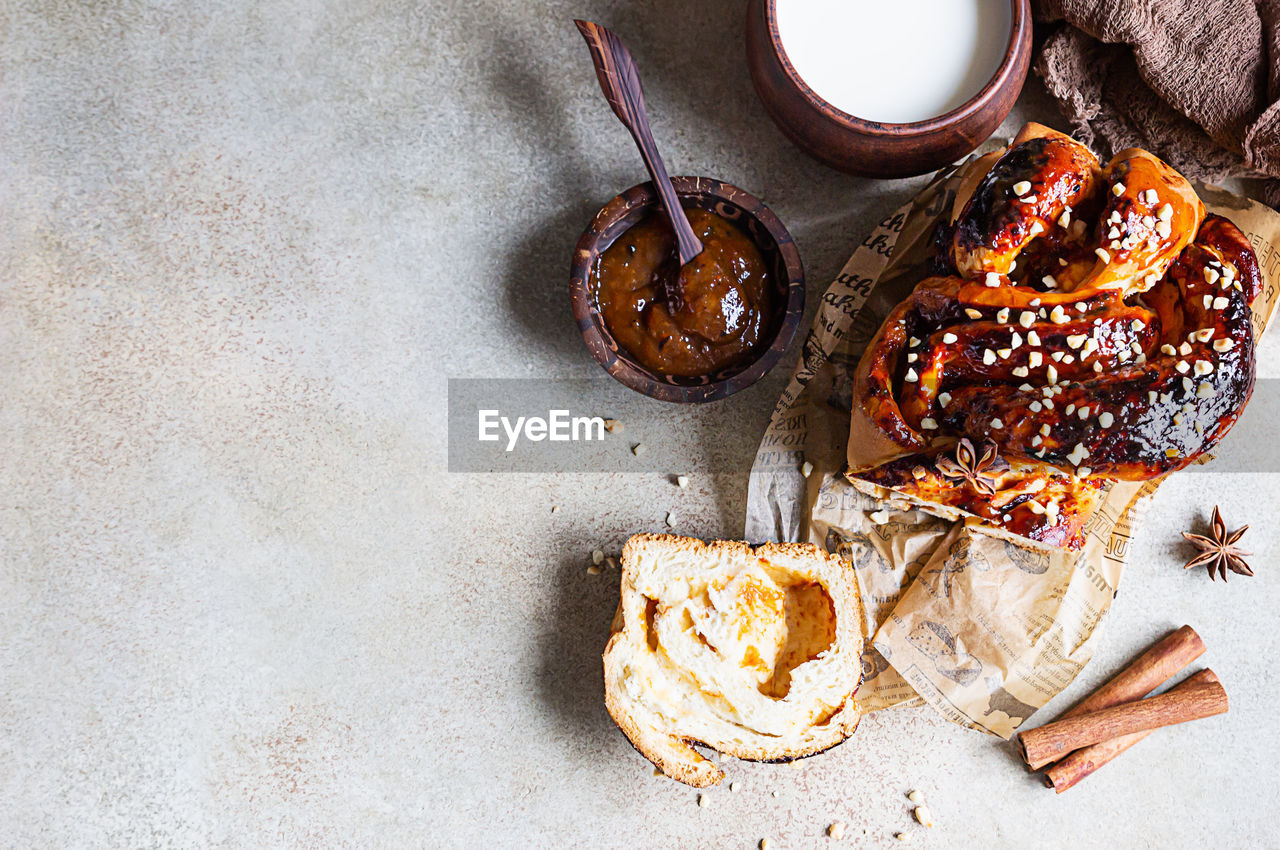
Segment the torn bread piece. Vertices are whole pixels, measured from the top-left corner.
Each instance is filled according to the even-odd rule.
[[[725,774],[690,745],[704,745],[736,758],[780,762],[816,754],[845,740],[856,728],[861,713],[853,695],[861,680],[862,614],[855,574],[850,564],[810,544],[711,542],[671,535],[642,534],[631,537],[623,549],[620,603],[603,659],[606,703],[610,715],[640,753],[671,778],[699,788],[719,783]]]

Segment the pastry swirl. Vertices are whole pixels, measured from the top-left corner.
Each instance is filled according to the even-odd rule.
[[[1028,477],[1140,480],[1167,474],[1197,460],[1229,431],[1249,399],[1256,373],[1251,304],[1263,285],[1257,261],[1246,236],[1227,219],[1208,215],[1187,180],[1147,151],[1124,150],[1103,168],[1086,148],[1063,134],[1030,124],[980,179],[963,185],[938,264],[947,273],[926,278],[891,312],[865,352],[854,377],[863,414],[899,449],[898,454],[927,454],[948,449],[958,437],[992,441],[1015,463],[1011,474],[1025,490]],[[933,499],[985,516],[1033,538],[1059,540],[1064,535],[1026,532],[1064,514],[1041,501],[1033,522],[1014,522],[1006,500],[992,510],[990,500],[962,484],[944,487],[935,479]],[[893,470],[852,470],[862,478],[909,492],[913,485]]]
[[[849,564],[811,544],[712,542],[667,535],[640,534],[631,538],[623,549],[621,599],[604,659],[606,705],[612,717],[636,748],[671,778],[699,787],[719,783],[724,772],[689,746],[697,742],[741,759],[788,760],[814,754],[841,742],[856,729],[860,713],[853,693],[861,681],[861,606],[852,569]]]

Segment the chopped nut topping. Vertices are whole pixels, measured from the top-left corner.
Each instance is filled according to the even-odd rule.
[[[958,338],[956,334],[951,332],[948,332],[943,334],[942,340],[944,344],[952,344],[958,341]]]
[[[1032,189],[1030,181],[1019,181],[1013,184],[1012,188],[1015,195],[1022,196],[1027,194]]]
[[[966,308],[965,311],[966,315],[971,319],[977,320],[982,318],[982,311],[972,308]]]
[[[814,467],[812,463],[806,460],[803,464],[801,468],[802,475],[806,478],[810,477],[813,471]]]

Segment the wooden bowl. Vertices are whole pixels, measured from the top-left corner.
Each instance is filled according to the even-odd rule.
[[[1009,113],[1024,83],[1030,62],[1032,26],[1029,0],[1010,0],[1012,8],[1010,36],[1003,59],[994,75],[976,95],[958,107],[935,118],[913,123],[888,123],[865,120],[839,110],[816,95],[795,70],[781,44],[777,25],[776,0],[750,0],[746,28],[747,58],[753,84],[768,113],[787,137],[816,159],[836,169],[858,175],[883,178],[911,176],[933,171],[966,155],[988,138]]]
[[[600,210],[579,240],[572,261],[570,286],[573,314],[588,349],[599,364],[618,381],[639,392],[659,400],[674,402],[706,402],[724,398],[755,383],[776,364],[791,342],[802,319],[805,296],[803,267],[794,240],[778,218],[757,198],[739,188],[712,179],[697,177],[672,177],[672,183],[684,205],[705,209],[736,225],[756,244],[773,276],[775,309],[767,333],[762,337],[752,359],[705,376],[670,376],[648,370],[614,340],[597,308],[590,280],[597,259],[620,235],[658,207],[658,197],[649,181],[633,187],[611,200]]]

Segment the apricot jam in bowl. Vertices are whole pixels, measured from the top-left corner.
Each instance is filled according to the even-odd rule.
[[[675,177],[671,180],[704,250],[684,267],[679,266],[674,235],[651,183],[639,184],[616,197],[602,208],[578,241],[571,268],[571,297],[574,316],[586,345],[598,363],[619,382],[654,399],[675,402],[705,402],[724,398],[755,383],[777,363],[790,344],[802,318],[805,294],[803,270],[796,244],[776,216],[757,198],[734,186],[702,177]]]

